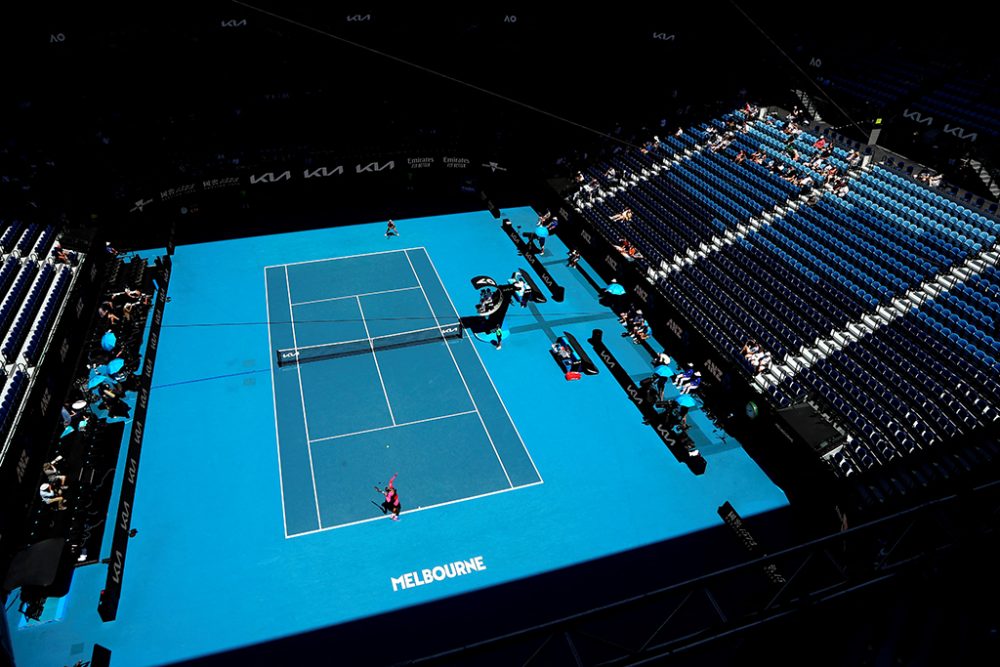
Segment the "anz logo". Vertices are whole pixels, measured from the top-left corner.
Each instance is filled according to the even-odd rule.
[[[580,235],[589,245],[592,241],[592,237],[590,233],[588,231],[581,229],[580,231]]]
[[[649,295],[641,286],[637,285],[634,288],[635,294],[641,298],[644,302],[648,302]]]
[[[18,463],[16,468],[18,483],[23,482],[28,469],[30,458],[28,451],[25,449],[21,451]]]
[[[605,260],[608,265],[616,271],[618,270],[617,262],[614,258],[610,256],[606,256]]]

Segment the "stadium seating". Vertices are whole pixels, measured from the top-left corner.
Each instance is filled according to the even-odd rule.
[[[75,268],[50,259],[58,234],[53,226],[13,220],[0,226],[0,333],[0,379],[2,383],[2,409],[0,413],[0,444],[4,441],[31,383],[33,368],[39,363],[61,307],[67,297]]]
[[[622,150],[587,171],[601,186],[591,201],[573,199],[578,211],[610,240],[629,239],[641,252],[640,264],[657,278],[661,291],[723,355],[755,377],[740,350],[753,338],[777,360],[774,372],[757,378],[757,385],[777,407],[808,399],[830,416],[849,438],[830,460],[837,474],[849,476],[969,433],[1000,418],[1000,337],[996,323],[1000,321],[999,222],[884,166],[848,164],[848,151],[838,146],[818,157],[817,135],[792,130],[780,119],[751,120],[736,111],[640,150]],[[808,202],[796,181],[807,175],[820,187],[828,177],[807,163],[816,158],[824,169],[834,166],[847,185],[839,195],[827,190],[818,201]],[[634,211],[631,221],[610,219],[626,207]],[[762,153],[761,164],[744,158]],[[609,167],[622,177],[607,179]],[[729,131],[728,146],[718,136]]]

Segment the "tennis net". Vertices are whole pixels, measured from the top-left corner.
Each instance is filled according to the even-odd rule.
[[[282,366],[311,361],[369,353],[375,351],[428,343],[444,339],[461,338],[463,334],[463,328],[460,321],[444,325],[380,336],[319,345],[280,349],[277,350],[277,364]]]

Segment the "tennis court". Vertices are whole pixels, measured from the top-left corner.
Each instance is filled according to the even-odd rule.
[[[407,471],[397,483],[406,513],[485,496],[542,481],[472,342],[462,338],[459,317],[424,247],[264,267],[273,376],[274,404],[286,537],[383,518],[372,504],[374,488],[398,470]]]
[[[384,221],[177,247],[151,391],[132,524],[139,530],[129,547],[118,619],[104,624],[95,610],[107,577],[107,565],[77,567],[69,596],[49,608],[48,622],[20,627],[16,606],[8,611],[19,666],[69,665],[88,655],[94,642],[113,649],[113,665],[166,665],[296,635],[342,629],[347,643],[358,625],[453,602],[477,633],[489,634],[508,612],[512,623],[553,613],[552,605],[576,598],[556,593],[576,567],[597,568],[571,578],[583,599],[601,600],[599,587],[650,586],[692,575],[740,556],[742,547],[723,532],[710,549],[688,542],[717,535],[719,504],[729,501],[745,518],[787,506],[787,500],[732,438],[724,439],[702,413],[692,415],[696,443],[708,462],[706,475],[693,475],[669,453],[609,371],[569,383],[548,350],[565,330],[584,342],[599,328],[620,365],[636,381],[650,374],[650,355],[619,333],[618,316],[596,302],[601,288],[565,264],[567,249],[558,237],[550,237],[540,261],[566,291],[564,300],[511,308],[505,320],[510,332],[500,351],[471,335],[448,337],[458,315],[475,317],[479,294],[470,279],[485,274],[502,282],[514,271],[530,271],[489,211],[397,220],[402,237],[386,238]],[[373,489],[395,472],[404,512],[399,522],[390,521],[371,503],[383,500]],[[480,609],[476,595],[515,590],[528,590],[514,606]],[[414,648],[404,641],[369,644],[378,664]],[[504,215],[524,231],[534,228],[538,214],[530,208],[508,208]],[[352,665],[346,644],[330,641],[330,659]],[[278,365],[278,351],[290,349],[310,358]],[[116,488],[130,465],[122,448]],[[449,627],[420,641],[448,641]],[[108,530],[100,558],[113,556]],[[336,349],[304,353],[311,346],[332,346]]]

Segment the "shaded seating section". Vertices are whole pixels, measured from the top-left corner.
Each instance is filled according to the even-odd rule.
[[[21,304],[11,327],[7,331],[0,348],[0,358],[5,360],[16,359],[21,347],[25,341],[51,284],[55,271],[51,264],[44,264],[37,273]]]
[[[911,98],[928,80],[938,76],[945,66],[939,63],[920,63],[898,57],[890,50],[877,55],[877,68],[869,61],[851,63],[846,66],[841,73],[831,73],[817,79],[822,85],[840,96],[846,95],[876,109],[885,109],[900,102]]]
[[[945,197],[913,179],[876,165],[863,169],[848,163],[848,152],[840,146],[827,147],[822,161],[835,167],[850,187],[839,196],[829,191],[809,206],[798,184],[780,176],[775,165],[786,165],[783,174],[810,176],[821,188],[825,177],[806,163],[815,163],[817,136],[788,127],[779,118],[747,121],[740,111],[661,140],[644,151],[623,149],[588,172],[599,179],[611,168],[623,176],[591,204],[576,208],[613,243],[624,237],[637,246],[663,294],[728,358],[754,375],[741,349],[752,338],[775,359],[789,365],[765,391],[777,407],[803,400],[813,400],[851,437],[830,461],[842,476],[870,469],[975,431],[1000,418],[1000,333],[1000,280],[997,270],[1000,222]],[[868,334],[857,323],[872,323],[878,313],[891,319]],[[725,129],[732,133],[728,146],[719,147],[712,139]],[[631,220],[611,220],[627,206],[634,212]],[[745,158],[757,152],[764,154],[763,165]]]
[[[853,468],[865,469],[955,438],[1000,419],[1000,342],[994,336],[1000,317],[1000,271],[994,265],[883,328],[852,343],[770,390],[782,405],[803,395],[815,395],[854,437],[838,468],[843,472]]]
[[[2,223],[0,230],[0,350],[0,367],[3,371],[5,401],[3,418],[0,422],[0,441],[6,441],[22,400],[26,394],[34,368],[40,360],[59,311],[68,295],[75,267],[59,262],[54,256],[58,234],[53,226],[15,220]]]
[[[50,504],[37,495],[30,506],[25,543],[31,544],[53,537],[65,537],[77,564],[95,563],[99,557],[120,445],[129,425],[138,379],[135,374],[141,365],[141,351],[150,305],[145,295],[137,296],[129,316],[124,316],[122,302],[113,298],[128,290],[151,290],[152,272],[144,259],[136,257],[126,262],[117,257],[109,261],[104,286],[104,297],[117,303],[114,309],[120,318],[112,323],[100,316],[95,319],[89,331],[79,333],[86,338],[74,381],[63,402],[69,416],[67,424],[60,415],[39,456],[55,465],[59,474],[66,477],[65,487],[58,492],[63,502]],[[29,334],[24,357],[31,357],[32,335],[44,328],[45,317],[52,318],[72,268],[61,265],[55,268],[50,287],[40,305],[34,327]],[[115,334],[116,343],[110,352],[102,344],[102,338],[109,330]],[[107,382],[91,387],[90,377],[106,374]],[[112,359],[121,359],[120,367],[113,373],[106,368]],[[46,481],[48,473],[42,470],[38,481],[39,485]]]
[[[963,77],[945,83],[933,91],[914,100],[910,107],[927,115],[944,119],[968,132],[974,132],[985,135],[978,140],[983,141],[1000,136],[1000,104],[995,97],[995,85],[978,80]]]
[[[0,252],[4,255],[13,255],[21,257],[42,258],[47,257],[55,241],[56,231],[53,226],[34,223],[26,223],[19,220],[15,220],[8,223],[3,223],[3,230],[0,234]]]
[[[4,437],[8,433],[17,411],[26,392],[28,384],[28,376],[23,367],[17,367],[8,376],[7,372],[2,373],[3,385],[0,391],[0,432]]]
[[[61,493],[67,511],[57,511],[37,497],[30,507],[27,525],[26,543],[31,544],[53,537],[66,537],[69,544],[76,547],[79,565],[97,561],[100,556],[100,540],[104,533],[104,525],[113,484],[118,452],[125,425],[121,422],[111,423],[95,420],[85,428],[78,430],[59,440],[59,444],[46,454],[46,460],[54,460],[58,455],[63,458],[56,464],[59,472],[67,477],[66,488]],[[45,479],[44,474],[39,480],[40,485]]]
[[[27,336],[22,352],[25,362],[30,366],[36,365],[38,361],[46,335],[51,329],[54,318],[67,292],[72,272],[66,267],[60,267],[56,272],[52,285],[42,302],[38,315]]]

